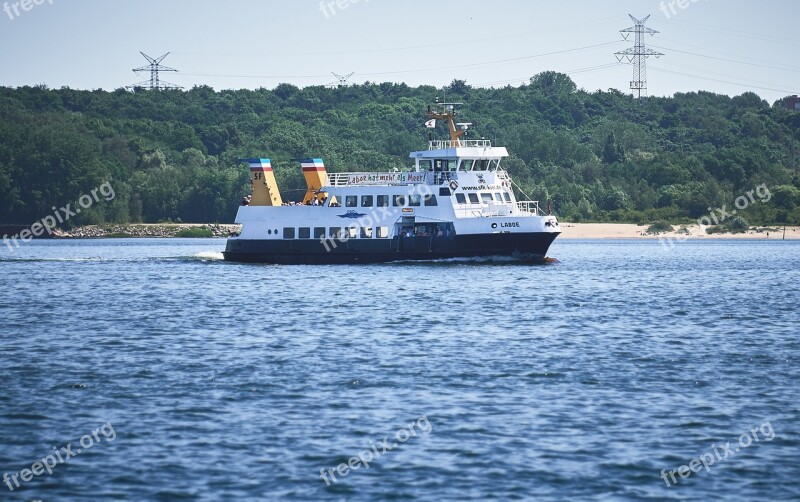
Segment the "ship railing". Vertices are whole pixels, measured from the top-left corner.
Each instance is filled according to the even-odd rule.
[[[433,140],[429,141],[429,150],[435,150],[455,148],[475,148],[473,147],[486,148],[491,147],[491,140],[482,139],[478,140],[466,140],[463,139],[459,140]]]
[[[540,213],[539,201],[517,201],[517,207],[518,211],[522,213],[527,213],[537,215],[541,214]]]
[[[350,177],[350,173],[330,173],[329,171],[328,176],[329,185],[334,187],[339,186],[345,186],[349,184]]]

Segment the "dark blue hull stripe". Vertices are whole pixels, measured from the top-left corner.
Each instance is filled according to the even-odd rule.
[[[532,259],[544,259],[549,248],[558,233],[500,233],[494,234],[463,235],[448,237],[397,237],[390,239],[350,239],[346,241],[328,240],[323,244],[319,239],[263,240],[230,239],[223,254],[227,261],[284,264],[323,264],[378,263],[403,260],[426,260],[452,258],[495,256],[520,256]]]

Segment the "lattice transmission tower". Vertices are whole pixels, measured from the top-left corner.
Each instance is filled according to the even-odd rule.
[[[644,36],[648,34],[652,36],[660,32],[644,26],[651,15],[639,20],[629,14],[629,17],[634,21],[635,26],[620,31],[624,40],[628,40],[631,33],[635,34],[634,47],[615,53],[618,61],[621,62],[625,59],[633,66],[633,78],[630,83],[630,89],[636,94],[637,98],[641,98],[643,94],[647,97],[647,76],[646,61],[648,57],[653,56],[657,58],[664,54],[646,47],[644,41]]]
[[[181,86],[161,80],[159,74],[161,72],[177,72],[178,70],[173,68],[167,67],[160,64],[169,54],[169,52],[158,58],[153,58],[142,52],[140,52],[145,59],[150,63],[148,65],[131,70],[136,73],[145,72],[150,72],[150,79],[128,86],[130,88],[143,87],[151,90],[182,89]]]
[[[337,78],[338,82],[334,82],[327,85],[330,87],[346,87],[350,78],[356,73],[352,72],[346,75],[342,75],[332,72],[332,74]]]

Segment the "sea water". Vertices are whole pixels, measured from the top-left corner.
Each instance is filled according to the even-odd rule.
[[[784,500],[800,498],[800,244],[786,241],[689,241],[667,250],[654,241],[557,240],[548,255],[556,260],[543,266],[503,259],[452,260],[364,266],[282,266],[224,263],[224,240],[109,240],[31,241],[12,251],[0,247],[0,466],[2,500],[252,500],[488,500],[668,500],[691,499]]]

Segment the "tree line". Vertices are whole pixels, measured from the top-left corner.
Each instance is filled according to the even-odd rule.
[[[282,84],[273,89],[216,91],[204,85],[187,90],[95,90],[51,89],[41,86],[0,89],[0,223],[28,224],[108,181],[117,193],[113,201],[95,205],[70,220],[69,224],[152,222],[232,223],[242,196],[249,192],[249,175],[240,158],[270,157],[285,200],[301,199],[306,188],[297,158],[323,157],[329,172],[410,169],[409,151],[426,148],[425,109],[442,91],[430,86],[411,87],[392,83],[368,83],[334,88]],[[527,85],[479,89],[457,79],[445,90],[448,101],[464,102],[459,119],[474,123],[470,138],[486,138],[507,147],[512,156],[503,164],[526,194],[538,201],[550,201],[555,214],[570,221],[612,221],[646,223],[657,220],[692,221],[732,201],[755,187],[766,183],[773,195],[768,203],[750,205],[743,214],[751,224],[800,223],[800,113],[785,109],[781,100],[771,105],[752,92],[733,97],[706,92],[679,93],[671,97],[636,98],[616,90],[581,91],[567,75],[547,71],[532,77]],[[436,137],[447,137],[442,123]]]

